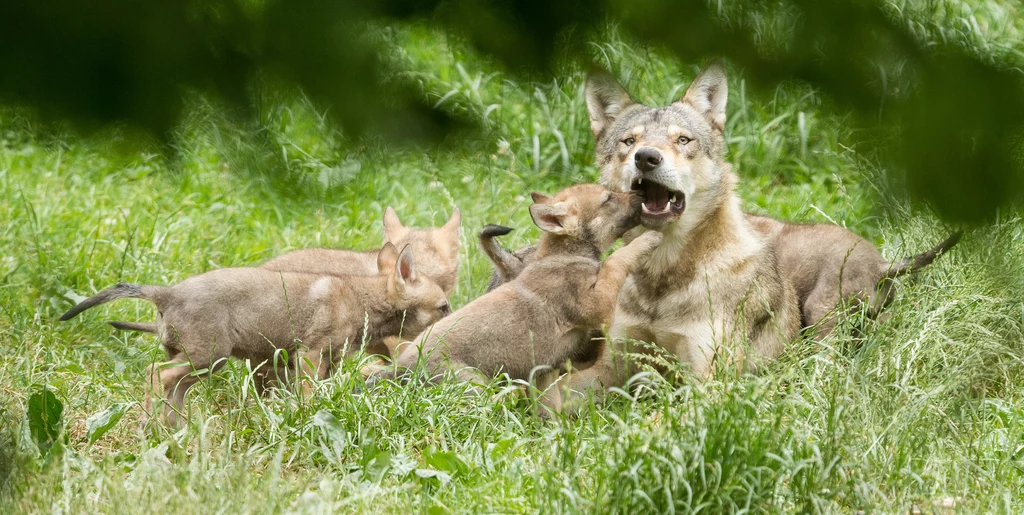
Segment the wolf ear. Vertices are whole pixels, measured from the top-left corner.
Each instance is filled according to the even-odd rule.
[[[403,287],[409,282],[415,282],[417,277],[415,262],[412,247],[406,244],[400,254],[398,255],[394,273],[397,284]]]
[[[565,220],[568,213],[568,206],[566,202],[548,203],[544,203],[538,202],[530,206],[529,210],[534,223],[541,229],[546,232],[554,234],[562,234],[566,233]]]
[[[628,93],[612,75],[603,69],[594,69],[589,72],[586,79],[585,92],[585,97],[591,123],[591,129],[596,140],[602,133],[615,119],[622,110],[633,103]]]
[[[394,268],[399,256],[397,249],[391,242],[387,242],[382,247],[377,256],[377,264],[378,270],[382,272]]]
[[[449,220],[444,224],[443,229],[450,231],[456,231],[461,225],[461,212],[459,208],[455,207]]]
[[[391,206],[387,206],[384,212],[383,221],[385,240],[393,243],[399,240],[405,233],[406,229],[402,224],[395,210]]]
[[[536,203],[553,203],[553,197],[550,196],[543,193],[534,191],[535,192],[531,192],[531,196],[532,200]]]
[[[702,114],[719,130],[724,130],[726,119],[726,107],[728,94],[727,77],[724,67],[719,62],[713,62],[704,68],[693,81],[680,101],[689,104]]]

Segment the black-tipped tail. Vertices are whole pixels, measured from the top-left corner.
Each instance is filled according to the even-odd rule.
[[[963,231],[957,231],[936,246],[927,251],[905,259],[893,264],[885,273],[885,278],[890,279],[911,273],[930,264],[939,256],[946,252],[958,243],[963,235]]]
[[[157,325],[154,323],[126,322],[120,321],[109,321],[108,324],[118,330],[125,331],[131,331],[153,333],[158,333]]]
[[[517,276],[524,266],[522,259],[500,245],[493,237],[509,234],[514,229],[504,226],[489,224],[482,229],[479,234],[480,247],[494,264],[494,272],[487,288],[488,292]]]
[[[59,321],[66,321],[76,316],[82,312],[98,305],[122,298],[145,298],[143,294],[142,286],[130,283],[118,283],[117,285],[102,291],[95,295],[83,301],[69,310],[60,317]]]
[[[492,224],[488,224],[482,228],[478,235],[480,239],[489,238],[506,235],[513,231],[513,228]]]

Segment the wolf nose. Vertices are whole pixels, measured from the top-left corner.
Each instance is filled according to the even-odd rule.
[[[635,154],[635,163],[637,168],[642,172],[650,172],[656,169],[662,161],[662,156],[656,149],[649,147],[645,147],[638,150]]]

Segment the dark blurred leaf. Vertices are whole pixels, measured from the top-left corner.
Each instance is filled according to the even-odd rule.
[[[31,436],[41,454],[45,455],[57,441],[62,430],[63,424],[62,419],[63,405],[47,387],[40,387],[38,391],[29,396],[27,414]]]
[[[697,63],[712,56],[722,56],[739,66],[750,84],[765,86],[792,79],[808,83],[854,114],[873,139],[865,139],[887,164],[907,172],[910,190],[951,220],[980,221],[1001,205],[1024,200],[1024,169],[1020,139],[1024,133],[1024,89],[1021,85],[1021,63],[1000,62],[944,35],[940,41],[923,41],[911,20],[884,10],[882,0],[779,0],[772,2],[681,0],[600,0],[593,2],[543,2],[539,0],[385,0],[381,2],[290,0],[193,2],[105,0],[91,2],[11,0],[0,4],[0,55],[6,70],[0,77],[0,98],[28,104],[50,118],[69,119],[85,129],[120,120],[163,137],[181,116],[183,89],[213,93],[231,106],[253,106],[247,87],[260,77],[299,87],[353,136],[371,129],[394,140],[440,140],[467,123],[427,104],[421,90],[382,56],[389,50],[378,29],[396,21],[422,21],[456,35],[514,71],[550,76],[563,62],[588,62],[591,50],[584,44],[610,20],[631,38],[669,49],[683,61]]]

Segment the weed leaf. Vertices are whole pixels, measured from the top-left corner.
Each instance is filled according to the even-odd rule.
[[[108,408],[87,418],[86,425],[88,441],[90,446],[113,427],[114,427],[127,410],[133,403],[114,403]]]
[[[41,386],[38,391],[31,395],[28,402],[28,417],[31,436],[41,454],[45,455],[57,440],[62,428],[62,421],[63,405],[49,389]]]

